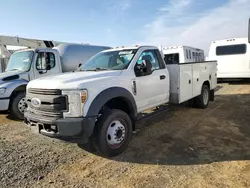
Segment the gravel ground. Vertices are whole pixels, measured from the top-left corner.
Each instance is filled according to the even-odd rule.
[[[138,123],[138,129],[127,151],[123,154],[111,159],[107,159],[85,151],[76,145],[55,140],[32,133],[27,129],[23,123],[11,120],[5,115],[0,115],[0,187],[116,187],[155,187],[159,188],[166,187],[250,187],[250,122],[250,84],[219,84],[216,96],[216,101],[210,104],[206,110],[194,109],[183,106],[172,106],[169,111],[160,114],[150,119]]]

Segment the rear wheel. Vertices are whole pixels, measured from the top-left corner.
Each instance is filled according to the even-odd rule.
[[[27,107],[27,105],[25,97],[25,92],[20,92],[16,93],[13,97],[11,101],[10,108],[10,113],[12,117],[13,115],[13,118],[18,119],[22,119],[20,120],[24,119],[24,112]]]
[[[204,109],[208,106],[210,98],[210,94],[209,87],[207,85],[203,85],[202,88],[201,95],[197,97],[196,96],[195,103],[198,108],[200,108]]]
[[[132,123],[130,118],[127,113],[124,112],[120,110],[114,109],[110,110],[107,110],[101,117],[98,121],[97,124],[97,131],[95,136],[96,138],[96,146],[99,151],[103,154],[108,157],[112,157],[120,154],[125,151],[128,146],[130,140],[132,136]]]

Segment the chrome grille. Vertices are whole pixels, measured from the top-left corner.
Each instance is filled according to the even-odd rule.
[[[68,104],[67,100],[67,96],[63,95],[62,96],[62,91],[58,89],[45,89],[29,88],[26,95],[26,98],[28,106],[27,112],[34,115],[35,116],[43,118],[49,118],[58,119],[63,117],[63,112],[68,110],[67,109],[67,104]],[[40,101],[40,105],[38,106],[33,105],[31,101],[32,101],[33,97]]]
[[[34,94],[45,95],[60,95],[62,94],[61,90],[57,89],[44,89],[30,88],[29,90],[28,88],[28,93]]]

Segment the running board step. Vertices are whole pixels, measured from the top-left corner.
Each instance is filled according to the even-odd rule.
[[[169,106],[167,105],[163,105],[165,106],[161,106],[154,108],[151,109],[139,114],[136,120],[137,121],[141,121],[152,117],[156,115],[158,115],[162,113],[166,113],[165,112],[170,110]]]

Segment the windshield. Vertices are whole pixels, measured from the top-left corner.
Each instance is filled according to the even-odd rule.
[[[97,54],[90,59],[84,64],[80,67],[80,70],[85,71],[89,71],[108,70],[122,70],[126,69],[133,58],[137,50],[138,49],[127,49],[125,50],[121,50],[105,52],[101,52]]]
[[[11,56],[6,69],[6,73],[8,71],[16,70],[21,71],[25,71],[23,72],[29,71],[31,65],[32,59],[34,52],[32,51],[24,51],[20,52],[17,52],[11,55]]]

